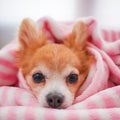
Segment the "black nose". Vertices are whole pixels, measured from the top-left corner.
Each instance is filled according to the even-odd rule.
[[[47,95],[46,98],[48,105],[52,108],[59,108],[62,104],[64,100],[64,96],[62,94],[58,93],[51,93]]]

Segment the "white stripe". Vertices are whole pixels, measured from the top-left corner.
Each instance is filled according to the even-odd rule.
[[[23,105],[27,105],[31,97],[31,96],[28,92],[24,91],[22,94],[21,99],[22,99],[22,103]]]
[[[101,96],[97,95],[95,95],[91,97],[84,101],[79,103],[74,106],[75,109],[88,109],[88,104],[89,102],[93,102],[96,106],[97,108],[101,108],[105,106],[104,103],[104,102],[101,98]]]
[[[35,107],[37,108],[33,110],[36,110],[34,112],[35,120],[44,120],[45,118],[45,109],[43,108],[37,107],[39,108]]]
[[[111,109],[115,112],[113,113],[117,113],[119,118],[120,118],[120,108],[113,108]]]
[[[1,57],[6,60],[11,62],[15,61],[15,58],[9,53],[7,52],[9,51],[5,51],[1,50],[0,53],[0,57]]]
[[[51,18],[49,17],[47,18],[50,26],[50,28],[52,31],[52,32],[54,35],[55,36],[59,39],[64,39],[64,36],[63,35],[58,28],[58,23],[57,25],[56,21],[55,21]]]
[[[0,110],[0,120],[8,120],[7,117],[8,117],[9,109],[11,108],[7,107],[1,107]]]
[[[120,108],[120,94],[117,94],[114,89],[110,88],[112,89],[107,90],[106,93],[109,97],[110,96],[118,108],[119,106]]]
[[[76,112],[79,116],[80,118],[78,119],[83,120],[90,120],[90,116],[89,115],[90,111],[85,109],[81,110],[76,111]]]
[[[106,41],[111,42],[112,40],[112,34],[111,33],[112,29],[106,28],[105,31],[107,32],[107,36],[108,40]]]
[[[68,116],[66,111],[68,110],[59,110],[61,111],[57,110],[56,109],[55,114],[56,120],[68,120],[67,117]]]
[[[89,103],[89,101],[94,103],[97,107],[97,108],[101,108],[105,107],[105,104],[103,100],[102,94],[100,94],[96,95],[98,94],[95,95],[90,97],[86,100],[82,102],[75,105],[74,106],[75,109],[81,108],[79,109],[84,108],[85,109],[86,108],[87,110],[87,104],[85,103]],[[117,102],[119,100],[117,99],[118,100],[115,99],[117,103],[120,104],[120,103]],[[114,95],[110,94],[112,96],[116,95],[115,94],[114,92]],[[111,93],[111,91],[107,91],[110,92],[107,94]],[[118,97],[118,98],[120,97],[116,96],[114,98]],[[113,92],[113,91],[112,90],[112,92]]]
[[[119,36],[119,32],[117,31],[115,31],[116,35],[116,40],[120,39]]]
[[[15,96],[15,90],[17,90],[11,87],[9,87],[9,89],[7,93],[7,104],[10,105],[15,105],[14,94]]]
[[[43,21],[40,21],[40,19],[37,23],[39,29],[42,29],[44,25]]]
[[[5,98],[2,97],[4,89],[6,88],[4,87],[0,87],[0,105],[4,104],[3,103],[3,99]]]
[[[16,120],[24,120],[25,119],[25,115],[27,107],[25,106],[20,106],[22,107],[17,107],[16,116]]]
[[[112,42],[112,37],[111,30],[108,30],[108,41],[111,42]]]
[[[97,107],[98,108],[105,107],[105,105],[103,99],[102,100],[100,93],[99,95],[95,95],[91,97],[88,101],[90,100],[91,101],[95,103]]]
[[[99,30],[97,26],[96,26],[93,31],[92,35],[94,40],[93,42],[97,40],[100,38],[102,38],[101,35],[102,37],[102,32]],[[101,40],[103,39],[100,39]]]
[[[97,109],[97,112],[99,115],[100,120],[111,120],[111,119],[108,109]]]
[[[86,106],[85,102],[81,102],[76,104],[72,107],[75,109],[85,109],[86,107]]]

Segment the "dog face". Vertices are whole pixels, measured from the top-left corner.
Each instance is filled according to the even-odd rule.
[[[27,84],[33,93],[37,98],[41,106],[45,107],[58,108],[65,108],[71,105],[73,102],[75,98],[77,92],[80,87],[84,81],[87,75],[91,61],[91,56],[88,51],[86,47],[86,41],[88,37],[88,33],[86,25],[84,23],[80,22],[75,25],[71,34],[64,42],[64,43],[59,44],[53,43],[47,43],[47,42],[44,36],[41,31],[37,28],[37,26],[34,22],[27,19],[24,19],[20,27],[19,34],[20,48],[18,52],[17,53],[18,61],[17,63],[19,68],[21,69],[24,76]]]

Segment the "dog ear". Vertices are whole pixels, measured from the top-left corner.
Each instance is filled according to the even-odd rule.
[[[72,32],[65,41],[64,44],[72,50],[78,57],[81,63],[81,66],[79,67],[80,73],[84,73],[84,75],[87,75],[89,69],[89,65],[90,66],[93,61],[94,63],[94,58],[87,48],[87,41],[90,35],[90,33],[89,33],[87,25],[83,22],[78,22],[74,25],[73,30]]]
[[[29,19],[24,19],[21,24],[20,27],[18,36],[20,44],[20,48],[16,51],[16,63],[19,68],[22,68],[23,73],[25,73],[26,72],[28,68],[25,66],[29,66],[29,60],[30,60],[32,55],[34,54],[36,50],[43,46],[45,43],[46,45],[46,39],[44,35],[42,33],[38,28],[36,23]]]
[[[86,45],[86,42],[89,36],[89,34],[87,26],[84,22],[80,21],[81,22],[77,22],[74,26],[72,32],[67,38],[64,43],[65,43],[65,45],[72,49],[77,49],[81,50],[85,49]]]
[[[26,49],[27,48],[31,46],[33,46],[33,44],[38,43],[40,44],[36,44],[39,45],[44,41],[42,40],[46,40],[44,39],[44,35],[42,35],[42,33],[39,29],[37,25],[34,21],[31,20],[26,18],[26,19],[23,20],[20,26],[18,37],[21,47]]]

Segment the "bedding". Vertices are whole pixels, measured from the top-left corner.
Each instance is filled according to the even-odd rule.
[[[64,22],[56,21],[49,17],[42,17],[37,22],[40,30],[42,29],[46,35],[48,41],[58,43],[62,43],[65,39],[72,31],[73,25],[78,21],[84,21],[88,28],[89,32],[89,38],[87,42],[89,51],[94,55],[96,61],[91,67],[88,75],[84,83],[79,90],[75,99],[73,105],[65,109],[56,109],[44,108],[40,107],[38,102],[36,98],[32,93],[27,85],[24,80],[24,78],[21,72],[16,65],[16,58],[15,53],[19,47],[18,39],[13,41],[4,47],[0,51],[0,120],[120,120],[120,29],[109,29],[101,28],[98,23],[96,19],[92,17],[81,18],[73,21],[68,21]]]

